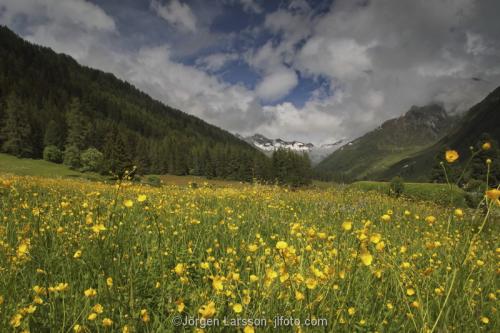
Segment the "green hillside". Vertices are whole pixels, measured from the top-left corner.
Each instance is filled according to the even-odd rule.
[[[103,178],[99,175],[94,173],[84,173],[73,170],[61,164],[52,163],[44,160],[31,159],[27,158],[20,158],[7,154],[0,153],[0,173],[5,174],[13,174],[23,176],[35,176],[53,178],[55,177],[60,178],[80,178],[94,180],[100,180]]]
[[[467,207],[466,192],[454,185],[450,187],[448,184],[426,183],[405,183],[404,186],[403,196],[416,200],[429,201],[443,205],[450,205],[458,207]],[[359,181],[349,185],[352,188],[365,191],[374,191],[386,194],[388,194],[390,189],[390,185],[388,182],[366,181]]]
[[[496,145],[500,139],[500,87],[492,92],[482,101],[470,109],[465,115],[457,127],[447,135],[433,145],[424,150],[394,164],[391,167],[377,175],[381,179],[389,179],[394,176],[399,175],[408,180],[423,181],[428,181],[436,164],[436,157],[443,156],[443,152],[447,149],[453,149],[458,151],[461,157],[459,163],[462,163],[470,157],[470,151],[469,147],[473,146],[478,150],[478,144],[482,138],[486,137],[493,141]],[[494,165],[496,172],[498,167],[498,161],[494,161]]]
[[[69,56],[55,53],[51,49],[34,45],[22,39],[6,27],[0,27],[0,151],[20,157],[38,159],[42,158],[44,149],[51,145],[52,160],[62,160],[61,153],[65,153],[64,158],[75,170],[82,167],[81,153],[90,148],[96,148],[87,155],[102,162],[97,171],[117,173],[136,165],[140,173],[159,174],[194,175],[243,180],[250,180],[255,177],[266,178],[270,160],[259,151],[227,132],[190,115],[164,105],[111,74],[81,66]]]
[[[413,107],[403,116],[387,121],[381,126],[337,150],[315,167],[315,171],[319,178],[332,179],[336,181],[347,182],[363,179],[369,179],[388,168],[397,162],[410,156],[430,146],[446,134],[455,122],[455,118],[449,117],[440,105],[430,105],[425,107]]]

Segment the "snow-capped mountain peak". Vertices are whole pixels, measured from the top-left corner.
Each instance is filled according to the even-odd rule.
[[[261,134],[254,134],[254,135],[246,137],[239,135],[236,136],[245,141],[263,151],[267,153],[271,153],[276,150],[281,148],[285,149],[289,149],[293,151],[308,153],[313,164],[319,163],[322,159],[343,145],[344,141],[343,139],[335,142],[318,145],[314,145],[313,143],[306,143],[294,140],[292,141],[287,141],[279,138],[275,139],[271,139]]]

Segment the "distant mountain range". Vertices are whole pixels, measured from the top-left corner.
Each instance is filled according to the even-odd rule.
[[[457,122],[457,117],[452,117],[448,115],[441,105],[434,104],[422,107],[414,106],[402,116],[384,122],[381,126],[357,139],[348,143],[334,152],[318,164],[315,169],[316,174],[322,178],[348,182],[361,179],[371,179],[401,160],[421,151],[435,143],[447,134]]]
[[[246,137],[236,134],[236,136],[254,146],[264,152],[270,154],[274,151],[281,148],[291,150],[297,152],[303,152],[308,154],[313,164],[316,164],[333,152],[338,149],[344,144],[344,140],[339,140],[335,142],[326,144],[316,145],[312,143],[306,143],[299,141],[287,141],[279,138],[275,139],[271,139],[261,134],[256,134]]]

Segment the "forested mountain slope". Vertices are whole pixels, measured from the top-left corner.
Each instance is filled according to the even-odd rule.
[[[6,27],[0,27],[0,151],[23,157],[41,158],[46,147],[50,146],[52,159],[57,159],[58,151],[65,154],[59,158],[78,169],[84,162],[81,158],[102,159],[101,171],[119,172],[136,164],[140,173],[170,173],[180,175],[189,174],[247,180],[267,177],[270,163],[269,159],[256,149],[225,131],[188,114],[164,105],[129,84],[108,73],[82,66],[69,56],[55,53],[51,49],[34,45],[22,39]],[[86,155],[81,155],[89,149],[94,148]]]

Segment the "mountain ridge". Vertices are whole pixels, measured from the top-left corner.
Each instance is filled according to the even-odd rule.
[[[497,142],[500,141],[500,87],[497,87],[482,100],[467,111],[457,125],[446,135],[434,144],[427,148],[395,163],[386,170],[377,175],[377,178],[386,180],[398,175],[413,181],[428,181],[431,176],[432,168],[436,163],[436,158],[446,150],[451,149],[458,150],[460,157],[459,163],[465,161],[470,155],[470,151],[469,147],[477,147],[484,133]]]
[[[324,179],[331,179],[343,182],[370,178],[377,173],[398,161],[429,146],[446,134],[456,121],[456,118],[447,114],[442,105],[433,103],[422,107],[412,106],[407,112],[396,118],[389,119],[373,130],[347,143],[319,163],[315,168],[317,176]]]

